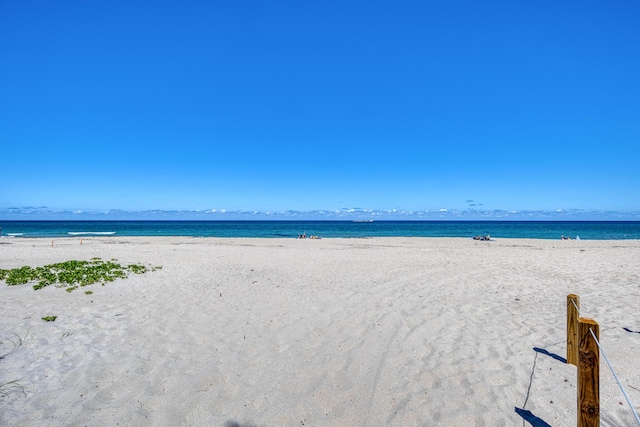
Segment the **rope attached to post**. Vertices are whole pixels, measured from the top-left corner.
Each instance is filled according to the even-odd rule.
[[[589,328],[589,331],[594,338],[595,342],[604,358],[612,373],[627,402],[631,409],[639,425],[640,425],[640,419],[623,386],[618,378],[607,357],[599,342],[591,328]]]
[[[582,315],[579,308],[578,307],[573,300],[570,300],[576,309],[578,313],[580,316],[581,318],[582,316]]]

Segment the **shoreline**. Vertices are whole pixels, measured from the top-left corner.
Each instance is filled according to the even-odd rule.
[[[0,326],[1,334],[0,384],[19,378],[27,396],[16,391],[0,402],[0,424],[35,426],[55,424],[198,425],[408,425],[515,425],[524,422],[516,409],[525,409],[551,425],[575,425],[575,368],[535,349],[563,358],[567,293],[583,295],[581,310],[601,324],[601,342],[634,404],[640,403],[640,374],[635,367],[640,341],[640,328],[636,314],[640,311],[640,240],[571,240],[500,238],[486,242],[469,238],[415,237],[335,238],[318,239],[139,236],[81,237],[58,238],[18,238],[0,246],[1,269],[96,257],[163,268],[109,283],[68,293],[53,286],[36,291],[29,285],[7,286],[0,282]],[[601,425],[630,425],[634,419],[606,367],[601,366]],[[57,315],[55,322],[43,322],[41,317]]]
[[[145,237],[178,236],[232,238],[295,238],[303,234],[312,235],[324,238],[403,237],[453,237],[470,238],[489,235],[501,238],[530,238],[554,240],[566,236],[588,240],[640,240],[640,221],[515,221],[383,221],[368,223],[348,221],[193,221],[135,221],[131,222],[109,221],[80,222],[76,221],[64,221],[60,222],[30,222],[0,223],[4,235],[10,234],[15,237],[61,238],[66,237]]]
[[[516,237],[495,237],[493,236],[489,239],[474,239],[474,237],[444,236],[368,236],[324,237],[320,235],[315,235],[311,237],[302,238],[294,236],[288,237],[266,237],[244,236],[192,236],[186,235],[164,236],[134,236],[126,235],[100,236],[91,235],[87,236],[65,236],[33,237],[9,236],[0,236],[0,242],[8,243],[12,241],[33,240],[37,241],[58,240],[81,240],[86,241],[104,238],[113,239],[161,239],[165,238],[204,239],[211,239],[230,240],[237,239],[276,240],[341,240],[376,239],[431,239],[433,240],[442,239],[474,240],[486,242],[495,242],[501,240],[524,240],[553,242],[552,241],[601,242],[638,242],[640,239],[604,239],[564,238],[560,237],[556,238]]]

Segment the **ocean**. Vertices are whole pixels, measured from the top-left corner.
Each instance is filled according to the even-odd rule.
[[[68,221],[0,221],[1,238],[39,238],[97,236],[177,236],[243,238],[295,238],[302,234],[324,238],[414,237],[471,237],[481,235],[490,235],[492,239],[508,238],[557,239],[566,237],[595,240],[617,240],[640,239],[640,221],[374,221],[370,222],[352,221],[152,221]]]

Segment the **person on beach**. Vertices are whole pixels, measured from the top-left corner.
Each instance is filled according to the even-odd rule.
[[[490,235],[478,235],[473,237],[474,240],[486,241],[490,241]]]

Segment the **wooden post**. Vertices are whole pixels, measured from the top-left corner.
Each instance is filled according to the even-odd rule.
[[[577,423],[578,427],[600,427],[599,379],[599,349],[593,336],[591,330],[599,342],[599,327],[598,323],[591,319],[585,318],[580,318],[578,322],[579,354],[577,396]]]
[[[566,347],[567,355],[566,359],[568,364],[573,364],[574,366],[578,366],[578,325],[580,301],[580,296],[573,294],[569,294],[567,297],[567,338]]]

